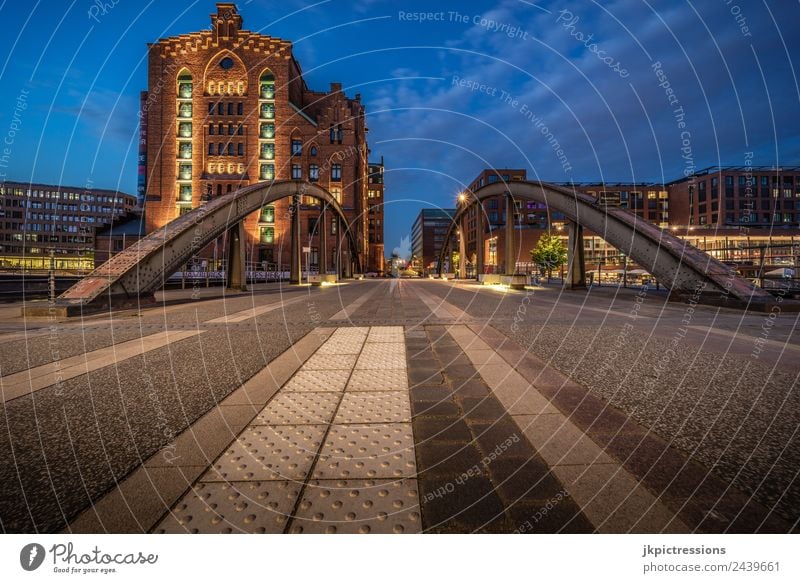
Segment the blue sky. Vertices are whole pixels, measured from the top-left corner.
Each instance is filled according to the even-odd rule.
[[[685,170],[720,164],[743,165],[751,154],[753,165],[800,165],[800,91],[794,59],[800,57],[800,5],[797,1],[685,0],[540,1],[460,2],[367,0],[318,2],[243,0],[237,3],[249,29],[294,41],[294,50],[311,88],[324,89],[339,80],[350,94],[361,93],[367,108],[373,159],[383,155],[387,163],[386,253],[407,234],[421,206],[452,207],[456,194],[484,167],[521,167],[540,180],[658,181],[679,178]],[[208,27],[213,1],[169,0],[106,0],[106,12],[93,8],[95,0],[0,1],[0,18],[4,25],[0,70],[3,92],[0,108],[0,133],[5,141],[0,170],[9,179],[136,190],[137,93],[146,87],[146,43],[163,37]]]

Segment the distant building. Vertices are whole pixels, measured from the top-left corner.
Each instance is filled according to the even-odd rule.
[[[442,248],[446,234],[455,213],[455,209],[422,209],[413,224],[411,237],[413,268],[421,270],[424,275],[437,267],[439,253]]]
[[[729,167],[711,167],[697,172],[691,176],[668,183],[670,206],[670,224],[680,226],[738,226],[752,228],[800,227],[800,167],[777,168],[771,167]]]
[[[374,272],[380,275],[384,274],[384,193],[384,161],[382,156],[380,162],[369,164],[367,199],[368,213],[368,232],[369,256],[365,268],[367,272]]]
[[[95,267],[100,266],[109,259],[135,243],[145,235],[145,220],[141,209],[134,209],[131,213],[117,221],[97,231],[95,235],[95,250],[94,257]]]
[[[0,268],[50,269],[52,252],[54,268],[61,270],[89,270],[94,268],[95,232],[130,212],[137,205],[137,197],[117,191],[101,189],[14,182],[0,183]]]

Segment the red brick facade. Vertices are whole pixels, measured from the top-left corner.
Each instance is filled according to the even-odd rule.
[[[217,196],[250,184],[275,180],[300,179],[318,183],[338,197],[359,243],[359,261],[365,266],[370,253],[367,231],[367,154],[365,111],[358,95],[348,99],[339,83],[332,83],[329,92],[312,92],[305,83],[290,42],[242,29],[242,19],[233,3],[217,3],[217,13],[211,15],[212,29],[165,39],[149,46],[149,92],[143,106],[147,125],[146,229],[149,233],[177,217],[185,209],[198,208],[206,196]],[[289,264],[289,199],[285,199],[246,218],[245,225],[248,238],[248,261]],[[318,235],[314,226],[320,211],[315,199],[303,200],[301,223],[302,246],[312,247],[311,264],[317,264]],[[335,254],[336,226],[328,213],[329,253]]]

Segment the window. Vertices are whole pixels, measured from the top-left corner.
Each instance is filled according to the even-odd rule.
[[[209,127],[209,135],[215,135],[215,127],[212,123]]]
[[[302,170],[301,166],[297,164],[293,164],[292,167],[292,179],[297,180],[302,179]]]
[[[340,204],[342,203],[342,191],[340,187],[331,187],[330,189],[330,193],[335,200]]]
[[[244,156],[244,144],[240,142],[239,144],[238,142],[238,150],[237,152],[238,156]]]
[[[260,126],[260,133],[259,137],[263,139],[273,139],[275,135],[275,128],[274,124],[270,123],[262,123]]]
[[[260,240],[262,244],[274,244],[274,227],[262,227],[260,230]]]
[[[208,154],[210,155],[214,155],[215,151],[214,143],[209,143],[208,148]]]
[[[244,135],[244,129],[242,124],[239,124],[237,130],[237,135]]]
[[[310,149],[310,156],[315,157],[317,156],[318,151],[316,146],[312,146]]]
[[[217,105],[217,114],[219,115],[223,115],[224,113],[224,104],[221,102],[220,101]]]
[[[189,142],[180,142],[179,157],[183,159],[192,159],[192,144]]]
[[[275,170],[274,165],[270,164],[260,164],[260,171],[259,175],[261,180],[273,180],[275,176]]]
[[[317,182],[319,179],[319,168],[317,164],[310,164],[309,167],[309,180],[312,182]]]
[[[262,143],[260,146],[260,158],[264,160],[273,160],[275,156],[275,145],[271,143]]]
[[[208,112],[209,115],[213,115],[215,109],[215,105],[212,101],[212,103],[209,103]]]
[[[274,119],[275,115],[275,108],[274,104],[268,103],[262,103],[260,110],[260,117],[263,119]]]
[[[234,61],[229,57],[224,57],[220,62],[220,66],[222,69],[227,70],[231,69],[234,65]]]
[[[241,116],[244,112],[243,107],[243,103],[241,102],[240,101],[237,105],[237,115]]]
[[[224,126],[221,122],[218,126],[218,133],[219,135],[223,135],[224,133]]]
[[[333,125],[331,125],[330,128],[330,142],[332,145],[335,141],[335,129]]]
[[[218,155],[224,155],[224,144],[219,142],[217,150]]]
[[[261,214],[260,221],[264,223],[270,223],[268,224],[274,223],[275,210],[273,205],[263,206]]]
[[[301,155],[302,153],[302,143],[300,140],[294,139],[292,140],[291,149],[291,154],[294,156]]]
[[[234,135],[235,129],[234,131],[234,126],[233,124],[229,124],[228,127],[228,135]]]
[[[181,102],[179,108],[178,118],[192,118],[192,102]]]
[[[496,183],[498,179],[498,176],[496,175],[490,175],[488,178],[488,182],[489,184]]]
[[[343,130],[341,124],[339,124],[337,128],[337,142],[338,144],[342,144],[343,140]]]
[[[337,233],[338,225],[338,217],[334,215],[331,219],[331,234],[335,235]]]
[[[178,132],[180,137],[188,138],[192,137],[192,126],[191,122],[180,122]]]
[[[342,179],[341,164],[333,164],[331,168],[331,180],[333,181],[340,182]]]
[[[275,83],[274,76],[270,73],[263,73],[260,79],[260,98],[269,100],[274,99],[275,95]]]
[[[233,115],[234,109],[234,104],[231,102],[227,104],[227,114],[229,115]]]

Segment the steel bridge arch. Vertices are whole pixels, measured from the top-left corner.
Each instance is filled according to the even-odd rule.
[[[151,293],[163,286],[166,279],[200,250],[230,229],[240,224],[249,215],[263,206],[287,197],[310,196],[326,203],[339,219],[339,234],[343,229],[349,243],[351,256],[356,262],[358,257],[356,240],[340,204],[327,190],[315,184],[304,181],[277,181],[260,183],[244,187],[232,193],[217,197],[181,216],[143,238],[135,244],[111,258],[57,298],[57,304],[63,308],[74,308],[117,298],[129,299]]]
[[[678,295],[696,292],[702,286],[702,294],[729,297],[741,302],[766,302],[772,300],[772,296],[734,273],[722,263],[688,243],[621,208],[601,208],[594,197],[568,189],[539,181],[515,181],[493,183],[468,193],[469,202],[458,209],[452,220],[439,255],[438,272],[441,277],[445,256],[454,233],[468,209],[489,198],[501,195],[544,203],[551,209],[561,212],[574,224],[589,229],[634,260]],[[484,234],[481,228],[479,233],[481,242]]]

